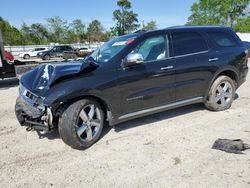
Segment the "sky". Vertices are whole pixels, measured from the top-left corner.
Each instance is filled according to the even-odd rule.
[[[100,20],[104,27],[107,30],[111,27],[115,26],[112,16],[113,11],[117,9],[116,0],[44,0],[40,1],[34,0],[2,0],[1,5],[0,16],[9,21],[11,25],[15,26],[19,28],[24,21],[28,24],[37,23],[46,23],[46,18],[55,16],[59,16],[70,22],[75,19],[81,19],[84,24],[88,25],[92,20],[96,19]],[[164,28],[166,27],[185,24],[191,13],[190,10],[192,4],[197,0],[131,0],[132,6],[132,10],[138,14],[140,23],[146,23],[152,20],[157,21],[157,28]]]

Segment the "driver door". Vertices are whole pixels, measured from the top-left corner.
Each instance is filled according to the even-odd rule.
[[[135,65],[118,70],[118,74],[120,82],[119,84],[120,98],[122,109],[122,116],[119,118],[121,119],[130,115],[137,114],[143,114],[145,110],[149,110],[155,107],[159,107],[165,105],[169,103],[174,102],[175,98],[175,71],[174,66],[175,60],[171,56],[168,34],[161,34],[159,35],[153,35],[147,37],[138,44],[130,53],[136,53],[142,55],[143,59],[143,62]]]

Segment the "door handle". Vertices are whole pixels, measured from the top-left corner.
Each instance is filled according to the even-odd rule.
[[[166,67],[161,67],[161,70],[165,71],[163,70],[169,70],[174,68],[174,66],[168,66]]]
[[[214,62],[219,60],[219,58],[211,58],[210,57],[209,62]]]

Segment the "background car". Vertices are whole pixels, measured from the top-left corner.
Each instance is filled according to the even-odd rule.
[[[38,53],[37,56],[38,57],[43,59],[44,60],[49,60],[50,58],[57,57],[63,57],[64,53],[67,52],[67,55],[70,55],[71,52],[72,56],[74,53],[75,55],[75,53],[74,49],[70,46],[66,45],[60,45],[52,47],[46,51]]]
[[[6,58],[6,60],[8,64],[12,64],[14,62],[14,58],[12,54],[10,52],[6,51],[4,51],[4,54]]]
[[[87,47],[83,47],[79,49],[78,54],[79,57],[84,57],[91,53],[93,50]]]
[[[248,49],[249,53],[248,54],[249,59],[250,57],[250,42],[246,41],[243,41],[244,46]]]
[[[40,48],[35,48],[30,50],[26,52],[20,53],[19,56],[20,58],[29,59],[31,57],[36,57],[39,52],[42,52],[47,50],[49,48],[43,47],[38,47]]]

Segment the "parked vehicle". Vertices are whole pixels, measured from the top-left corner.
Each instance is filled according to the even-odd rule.
[[[75,54],[75,53],[74,49],[70,46],[66,45],[57,45],[59,46],[55,46],[51,48],[46,51],[38,53],[37,55],[38,57],[43,59],[44,60],[49,60],[50,58],[57,57],[63,57],[63,53],[66,53],[64,52]]]
[[[28,62],[23,61],[14,59],[11,53],[8,52],[4,50],[3,39],[1,31],[1,28],[0,30],[0,77],[1,79],[8,78],[19,77],[26,72],[35,68],[39,65],[39,62],[35,62],[31,64]],[[43,63],[47,63],[46,60],[45,62],[41,62]]]
[[[12,59],[11,55],[9,58],[10,58],[9,60],[6,56],[6,55],[9,56],[9,55],[4,49],[3,40],[1,30],[0,28],[0,78],[2,79],[15,76],[15,72],[14,65],[8,61]]]
[[[44,47],[38,47],[40,48],[35,48],[25,52],[19,54],[19,57],[22,58],[26,59],[30,59],[30,57],[36,57],[38,53],[43,52],[48,50],[48,48]]]
[[[84,57],[90,54],[93,50],[87,47],[83,47],[79,49],[78,56],[80,57]]]
[[[28,130],[36,130],[49,131],[58,127],[59,133],[63,141],[70,146],[77,149],[84,149],[95,143],[100,137],[105,122],[114,125],[121,122],[166,110],[196,103],[204,103],[209,110],[220,111],[230,108],[234,99],[236,90],[246,79],[248,69],[247,60],[248,52],[239,38],[231,28],[214,26],[183,26],[148,32],[140,32],[119,37],[111,40],[100,47],[82,61],[43,65],[23,75],[20,80],[20,91],[16,106],[16,116],[21,125],[26,125]]]
[[[6,62],[9,64],[13,64],[14,60],[14,56],[9,52],[8,51],[4,51],[4,54],[6,58]]]
[[[243,41],[244,46],[248,49],[249,53],[250,51],[250,42],[246,41]],[[250,52],[249,54],[249,59],[250,57]]]

